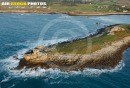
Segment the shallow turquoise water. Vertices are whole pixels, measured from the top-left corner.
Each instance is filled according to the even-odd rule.
[[[45,45],[52,44],[63,41],[68,40],[79,37],[83,37],[96,32],[96,29],[102,28],[109,25],[118,24],[129,24],[130,22],[130,15],[122,15],[100,16],[89,16],[91,17],[83,16],[69,16],[61,14],[57,14],[53,15],[49,14],[15,14],[12,13],[8,14],[0,14],[0,88],[54,88],[106,88],[129,88],[130,86],[130,49],[124,52],[123,59],[119,66],[112,70],[104,70],[88,69],[83,71],[85,72],[69,72],[71,73],[61,72],[56,69],[54,70],[50,69],[48,70],[40,69],[36,71],[31,71],[25,68],[23,72],[17,71],[11,71],[7,68],[15,67],[18,63],[18,60],[13,60],[12,56],[17,54],[20,57],[22,57],[22,54],[26,52],[28,50],[36,46],[37,45]],[[98,25],[95,23],[99,23]]]

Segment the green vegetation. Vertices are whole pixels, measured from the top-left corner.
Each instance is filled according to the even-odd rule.
[[[130,30],[128,30],[130,27],[130,25],[123,25],[122,27],[126,29],[125,31],[116,33],[115,35],[108,35],[107,33],[99,37],[95,37],[91,38],[92,44],[93,45],[89,45],[89,41],[90,42],[88,39],[84,39],[76,40],[72,42],[61,43],[56,46],[57,51],[60,53],[73,53],[82,54],[91,53],[98,50],[106,46],[111,45],[112,42],[120,40],[125,37],[130,36]],[[90,53],[90,49],[89,51],[88,48],[91,48],[91,51]]]
[[[74,6],[67,6],[65,5],[61,6],[61,4],[54,4],[50,6],[49,5],[50,9],[58,11],[68,11],[66,12],[73,11],[96,11],[96,6],[94,5],[81,4]]]
[[[120,6],[116,5],[115,5],[112,3],[98,3],[94,4],[78,4],[71,6],[73,5],[67,5],[57,4],[53,4],[48,6],[50,10],[53,10],[58,12],[62,11],[63,12],[125,12],[123,11],[129,12],[130,11],[130,7],[129,6],[125,7]]]
[[[121,27],[127,30],[130,30],[130,25],[122,25]]]
[[[56,3],[56,1],[50,4],[48,3],[49,4],[48,7],[52,10],[54,10],[58,12],[60,11],[65,12],[65,11],[68,12],[80,12],[78,13],[87,12],[129,12],[130,10],[130,8],[129,1],[120,1],[116,0],[118,1],[108,0],[101,0],[103,1],[97,0],[85,0],[87,1],[83,0],[64,0],[58,3]]]

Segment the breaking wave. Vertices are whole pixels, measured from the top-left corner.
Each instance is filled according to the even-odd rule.
[[[6,82],[10,80],[10,77],[4,77],[4,78],[0,83],[0,84]]]
[[[41,76],[53,79],[56,79],[60,77],[65,77],[65,78],[70,76],[81,75],[92,77],[98,76],[104,73],[111,73],[120,71],[125,65],[123,59],[115,68],[108,70],[110,69],[94,69],[86,68],[82,71],[77,71],[63,72],[58,69],[54,69],[50,68],[51,69],[46,69],[40,68],[40,67],[36,69],[32,68],[24,68],[20,70],[10,70],[13,68],[17,67],[19,63],[19,62],[21,60],[17,59],[12,58],[15,56],[12,56],[8,58],[3,60],[0,60],[1,68],[1,70],[3,70],[7,72],[7,74],[8,72],[10,76],[19,77],[41,77]],[[19,58],[22,58],[25,52],[29,50],[27,49],[23,49],[19,51],[18,52],[17,54]],[[6,79],[2,81],[8,80]]]
[[[31,48],[33,48],[38,45],[42,45],[46,46],[58,43],[59,42],[67,41],[69,39],[67,38],[65,39],[56,39],[48,40],[44,40],[38,41],[40,40],[36,41],[27,41],[23,43],[18,42],[14,44],[13,43],[3,44],[5,45],[0,45],[1,46],[8,46],[12,47],[19,46],[25,46]]]
[[[82,71],[77,71],[63,72],[58,69],[54,69],[50,68],[51,69],[46,69],[40,68],[40,67],[36,69],[30,68],[31,69],[24,68],[20,70],[10,70],[18,66],[20,59],[15,59],[14,56],[17,56],[19,58],[23,58],[24,54],[31,48],[33,48],[38,44],[40,43],[42,45],[54,44],[60,42],[68,40],[66,39],[58,39],[60,40],[55,41],[57,40],[48,40],[40,41],[36,43],[28,41],[24,43],[17,43],[13,45],[14,44],[6,44],[8,45],[12,45],[12,46],[17,45],[19,45],[17,46],[22,45],[27,46],[27,48],[21,50],[16,53],[16,54],[5,59],[0,60],[0,64],[1,68],[0,70],[1,72],[4,71],[8,73],[12,77],[40,77],[40,76],[49,78],[54,79],[56,79],[60,77],[64,77],[66,78],[70,76],[81,75],[92,77],[94,76],[98,76],[104,73],[111,73],[120,71],[125,65],[123,59],[115,68],[108,70],[110,69],[94,69],[86,68]],[[3,79],[0,83],[6,81],[7,81],[11,78],[6,78],[8,79]]]

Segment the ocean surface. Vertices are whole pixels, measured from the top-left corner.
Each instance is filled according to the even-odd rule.
[[[47,69],[47,70],[39,68],[37,70],[27,69],[23,69],[19,71],[15,70],[10,70],[18,65],[19,60],[12,58],[16,55],[20,58],[22,58],[24,53],[30,49],[31,49],[38,45],[43,45],[47,46],[48,45],[53,44],[64,41],[71,40],[77,38],[81,38],[89,35],[90,34],[95,33],[98,29],[103,28],[110,25],[119,24],[130,24],[130,15],[121,15],[99,16],[70,16],[62,14],[28,14],[10,13],[6,14],[1,12],[0,17],[0,88],[130,88],[130,49],[126,50],[123,55],[123,60],[114,68],[110,70],[104,69],[99,70],[97,69],[91,69],[87,68],[82,71],[62,72],[60,70],[56,69]]]

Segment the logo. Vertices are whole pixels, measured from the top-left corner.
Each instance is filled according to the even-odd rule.
[[[1,5],[6,6],[46,6],[47,5],[46,2],[1,2]]]

